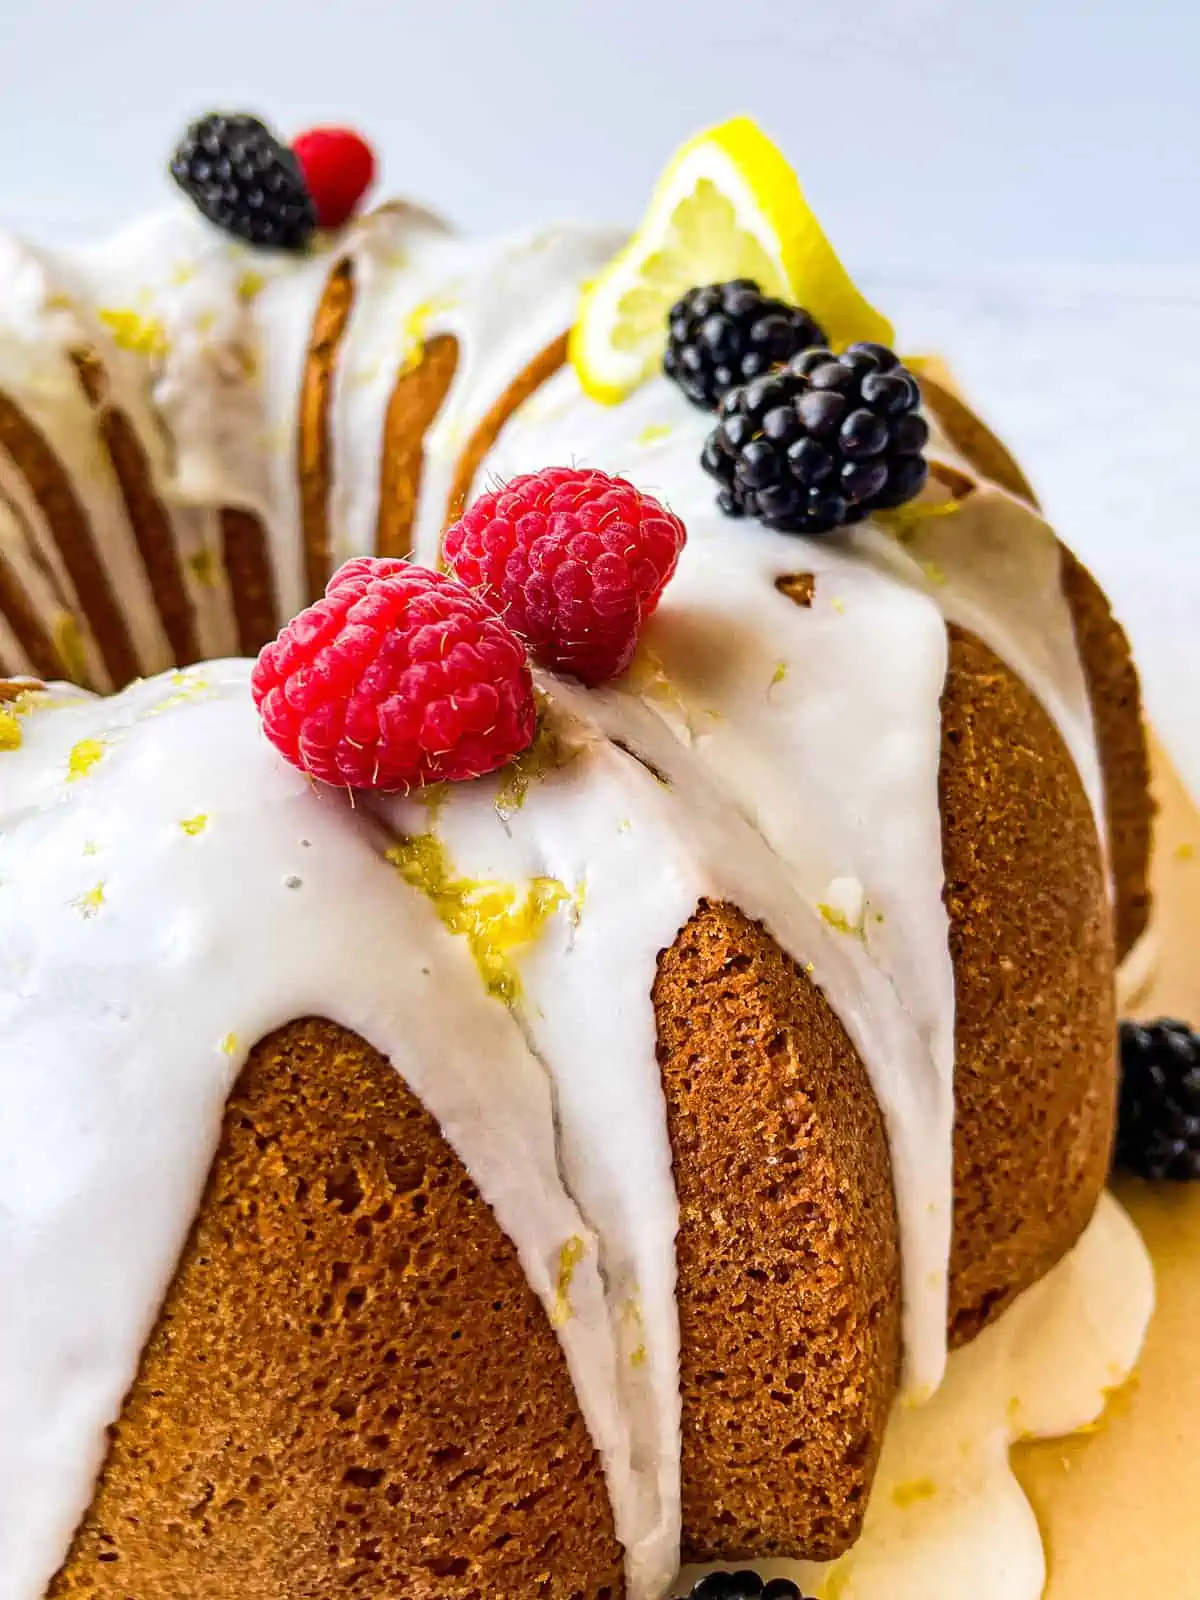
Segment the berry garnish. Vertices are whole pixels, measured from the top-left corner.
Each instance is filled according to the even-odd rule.
[[[727,391],[766,373],[805,349],[826,344],[825,336],[807,311],[763,294],[751,279],[737,279],[729,282],[693,288],[673,305],[668,317],[669,342],[663,360],[664,371],[696,406],[712,411]]]
[[[256,117],[246,114],[212,113],[192,123],[174,152],[170,167],[172,176],[206,218],[222,229],[257,246],[296,250],[306,246],[316,226],[315,210],[295,155]]]
[[[514,479],[503,488],[480,496],[446,534],[444,549],[447,564],[458,578],[494,606],[526,644],[537,663],[595,685],[619,675],[630,664],[643,626],[672,575],[687,535],[681,520],[625,480],[599,471],[554,467]]]
[[[709,436],[701,456],[702,466],[721,484],[717,502],[728,515],[754,515],[767,526],[789,532],[818,534],[861,520],[875,510],[899,506],[917,495],[925,481],[928,467],[921,453],[928,437],[928,426],[918,412],[920,393],[916,379],[901,366],[893,351],[875,343],[856,343],[839,356],[825,349],[810,349],[789,361],[785,368],[730,391],[721,402],[719,424]]]
[[[394,791],[437,782],[474,778],[504,766],[533,741],[537,719],[532,683],[523,645],[492,609],[453,578],[395,559],[360,558],[349,562],[331,577],[324,597],[292,620],[261,653],[251,675],[251,689],[268,738],[290,763],[310,776],[334,785]]]
[[[698,1581],[689,1592],[688,1600],[804,1600],[795,1582],[785,1578],[765,1580],[753,1569],[712,1572]]]
[[[1120,1027],[1120,1055],[1121,1077],[1117,1134],[1114,1164],[1149,1179],[1181,1181],[1200,1179],[1200,1034],[1181,1021],[1164,1019],[1148,1024],[1124,1021]]]
[[[358,133],[350,129],[334,127],[322,127],[303,132],[292,141],[292,148],[314,204],[318,225],[326,230],[339,227],[350,219],[375,176],[375,158],[372,149]]]

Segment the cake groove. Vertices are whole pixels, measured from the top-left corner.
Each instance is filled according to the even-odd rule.
[[[0,390],[0,445],[40,507],[113,686],[120,687],[139,674],[140,666],[131,637],[111,587],[87,513],[76,494],[70,478],[41,431],[6,393]]]
[[[96,424],[116,477],[129,522],[172,655],[178,666],[190,665],[202,658],[193,608],[186,591],[173,530],[167,510],[155,490],[149,462],[130,420],[112,403],[107,374],[95,350],[81,348],[70,353],[82,387],[96,417]]]

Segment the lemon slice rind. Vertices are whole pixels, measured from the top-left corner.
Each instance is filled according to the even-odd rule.
[[[657,185],[642,224],[623,249],[583,293],[570,339],[569,356],[588,395],[604,403],[617,403],[655,370],[663,352],[668,309],[690,286],[740,277],[753,278],[764,292],[799,303],[815,317],[836,349],[861,338],[892,343],[892,328],[855,287],[806,203],[799,181],[782,154],[750,118],[738,117],[698,134],[679,150]]]

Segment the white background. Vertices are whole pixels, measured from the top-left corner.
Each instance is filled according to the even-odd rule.
[[[1195,0],[602,0],[419,0],[265,3],[229,0],[0,0],[0,218],[44,237],[94,230],[162,197],[162,168],[176,133],[190,115],[216,106],[253,108],[287,131],[321,120],[351,120],[369,132],[384,155],[386,188],[430,200],[468,227],[569,215],[635,219],[662,160],[687,132],[738,110],[752,111],[787,150],[836,243],[896,320],[907,348],[941,346],[983,409],[1014,444],[1060,526],[1108,587],[1138,646],[1151,710],[1200,793],[1200,274],[1200,7]]]

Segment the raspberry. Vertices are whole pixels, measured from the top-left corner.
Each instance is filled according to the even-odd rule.
[[[542,665],[595,685],[617,676],[630,664],[644,623],[673,573],[687,535],[682,521],[627,481],[598,471],[553,467],[515,479],[497,491],[480,496],[446,534],[444,550],[448,565],[465,584],[493,604]]]
[[[350,129],[335,127],[320,127],[302,133],[292,141],[292,150],[298,162],[314,204],[319,226],[325,229],[338,228],[349,220],[375,176],[375,158],[372,149],[358,133]]]
[[[295,155],[257,118],[247,114],[212,113],[189,125],[171,160],[171,175],[209,221],[253,245],[300,251],[309,241],[316,225],[314,207]]]
[[[532,742],[537,711],[522,643],[492,610],[454,579],[398,560],[362,558],[349,563],[332,576],[324,597],[295,618],[260,653],[250,683],[268,740],[298,769],[332,785],[393,791],[431,783],[471,779],[501,767]]]

